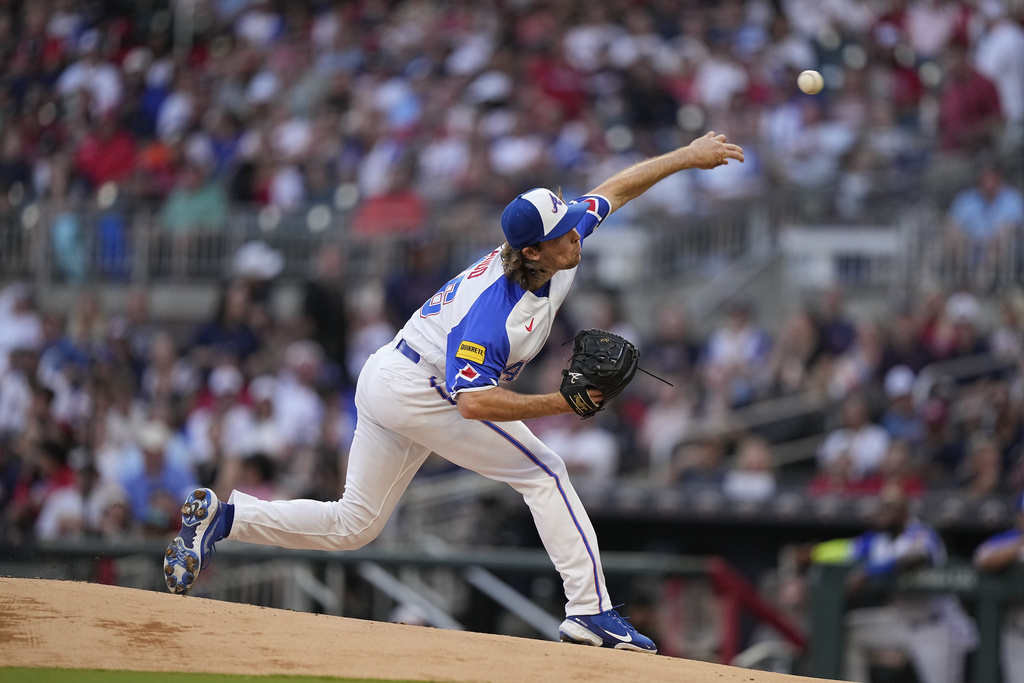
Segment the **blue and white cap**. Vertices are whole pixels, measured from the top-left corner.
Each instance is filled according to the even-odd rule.
[[[508,244],[517,250],[540,242],[558,238],[576,227],[590,206],[585,202],[568,205],[549,189],[543,188],[535,188],[516,197],[504,210],[501,219],[502,228]]]

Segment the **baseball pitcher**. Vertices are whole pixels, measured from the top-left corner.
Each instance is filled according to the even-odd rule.
[[[566,373],[559,391],[529,396],[501,387],[516,378],[545,345],[554,317],[568,294],[581,259],[584,241],[609,215],[665,177],[685,169],[710,169],[734,160],[743,162],[743,150],[713,131],[669,153],[644,160],[612,176],[586,195],[566,202],[556,192],[539,187],[517,196],[505,209],[500,220],[506,242],[444,284],[409,320],[393,341],[370,356],[360,373],[355,398],[359,418],[350,451],[344,496],[336,502],[298,500],[266,502],[235,490],[224,504],[208,489],[198,489],[185,500],[181,533],[168,547],[163,565],[169,590],[186,595],[209,561],[214,543],[223,538],[300,549],[349,550],[368,544],[381,531],[414,474],[431,452],[490,478],[508,483],[525,497],[545,548],[562,578],[567,602],[559,637],[568,642],[656,653],[655,643],[638,632],[614,610],[608,594],[594,530],[557,454],[546,447],[522,421],[574,411],[584,418],[599,410],[608,396],[618,391],[635,369],[635,351],[613,336],[594,331],[577,344],[580,356]],[[585,352],[598,355],[596,363]]]

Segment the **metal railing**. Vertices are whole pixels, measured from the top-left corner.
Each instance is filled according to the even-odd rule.
[[[948,291],[967,289],[982,293],[997,292],[1020,284],[1024,276],[1024,225],[1013,226],[988,246],[969,242],[965,235],[955,239],[948,230],[947,219],[937,203],[921,203],[915,206],[912,223],[907,233],[908,242],[906,249],[910,270],[919,286],[938,286]]]
[[[301,278],[307,274],[312,257],[321,244],[334,241],[348,253],[349,274],[354,278],[381,276],[405,269],[405,245],[427,237],[441,243],[443,252],[453,264],[468,263],[500,243],[498,212],[490,209],[486,227],[456,233],[442,224],[445,208],[436,206],[422,234],[406,236],[366,236],[351,233],[352,212],[318,206],[289,215],[245,205],[234,205],[222,230],[173,233],[164,229],[154,208],[147,206],[67,211],[46,201],[0,212],[0,278],[32,280],[42,289],[55,284],[96,284],[133,282],[218,281],[227,276],[231,258],[244,243],[259,239],[282,254],[284,265],[282,278]],[[751,226],[756,223],[755,211],[729,211],[712,218],[690,217],[680,222],[659,214],[636,215],[626,224],[613,224],[592,243],[601,278],[623,285],[660,276],[703,277],[711,267],[722,267],[748,252]]]
[[[617,286],[636,285],[653,294],[652,284],[706,283],[738,266],[755,268],[782,253],[791,252],[790,277],[817,285],[830,279],[853,289],[869,289],[900,297],[930,283],[951,288],[965,283],[999,287],[1019,282],[1024,274],[1024,238],[1019,232],[1009,235],[995,262],[979,262],[968,253],[945,253],[940,231],[942,219],[935,197],[919,197],[914,203],[874,207],[882,218],[869,224],[817,223],[804,216],[794,198],[765,196],[755,203],[719,206],[707,215],[668,216],[659,212],[635,213],[611,221],[592,240],[589,256],[596,264],[588,269],[598,281]],[[198,282],[217,282],[228,276],[231,258],[244,243],[260,239],[282,254],[284,266],[281,277],[295,279],[304,277],[320,244],[338,243],[348,255],[349,275],[354,280],[385,276],[406,269],[407,245],[427,237],[436,241],[449,264],[467,264],[499,243],[497,209],[485,209],[486,225],[458,232],[443,224],[447,207],[435,206],[421,236],[366,236],[351,233],[352,213],[321,205],[287,215],[246,205],[233,205],[222,231],[173,234],[163,229],[155,206],[132,206],[66,211],[48,202],[38,202],[0,212],[0,279],[32,279],[41,291],[55,285]]]
[[[595,251],[605,263],[605,278],[616,283],[649,282],[663,277],[707,279],[743,257],[767,258],[778,251],[784,226],[837,226],[847,231],[853,224],[880,234],[897,234],[899,243],[873,249],[873,256],[839,259],[837,276],[850,287],[876,286],[880,281],[905,290],[927,280],[953,286],[967,274],[979,280],[1001,284],[1019,281],[1024,259],[1020,235],[1013,235],[1011,248],[1001,249],[994,264],[978,266],[962,257],[943,258],[938,243],[950,190],[930,185],[920,176],[905,173],[886,179],[853,213],[838,211],[836,186],[811,191],[773,187],[750,199],[709,203],[695,213],[673,217],[639,204],[608,222],[607,235],[594,241]],[[48,201],[29,201],[0,208],[0,279],[34,279],[38,284],[172,281],[186,276],[194,280],[217,280],[225,276],[228,258],[246,241],[262,238],[285,257],[284,277],[300,277],[306,273],[310,255],[322,241],[337,241],[349,251],[353,278],[389,272],[403,265],[402,237],[352,235],[350,227],[359,205],[354,195],[342,205],[331,203],[310,204],[292,212],[251,205],[231,204],[226,225],[215,233],[170,234],[161,224],[159,203],[142,203],[123,198],[102,202],[102,189],[90,205],[65,208]],[[497,245],[500,207],[484,206],[476,213],[486,217],[481,225],[453,227],[448,218],[456,213],[445,204],[431,204],[422,234],[444,243],[451,263],[464,263]],[[1015,187],[1024,181],[1019,161],[1007,178]],[[952,188],[969,187],[975,175],[952,179]]]

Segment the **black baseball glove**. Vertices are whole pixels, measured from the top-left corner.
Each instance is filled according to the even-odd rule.
[[[605,402],[619,394],[631,381],[638,367],[639,351],[634,344],[620,336],[600,329],[587,329],[579,332],[574,338],[574,351],[567,368],[563,370],[563,377],[559,390],[576,413],[582,418],[589,418],[602,409]],[[597,404],[587,392],[588,386],[603,393],[603,401]]]

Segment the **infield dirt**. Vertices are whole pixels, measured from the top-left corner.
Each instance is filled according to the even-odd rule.
[[[485,682],[606,681],[626,682],[679,681],[690,683],[809,683],[815,679],[759,672],[701,662],[485,634],[452,631],[302,613],[197,598],[77,582],[0,578],[0,661],[5,666],[41,666],[142,671],[182,671],[219,673],[309,675],[431,681]]]

